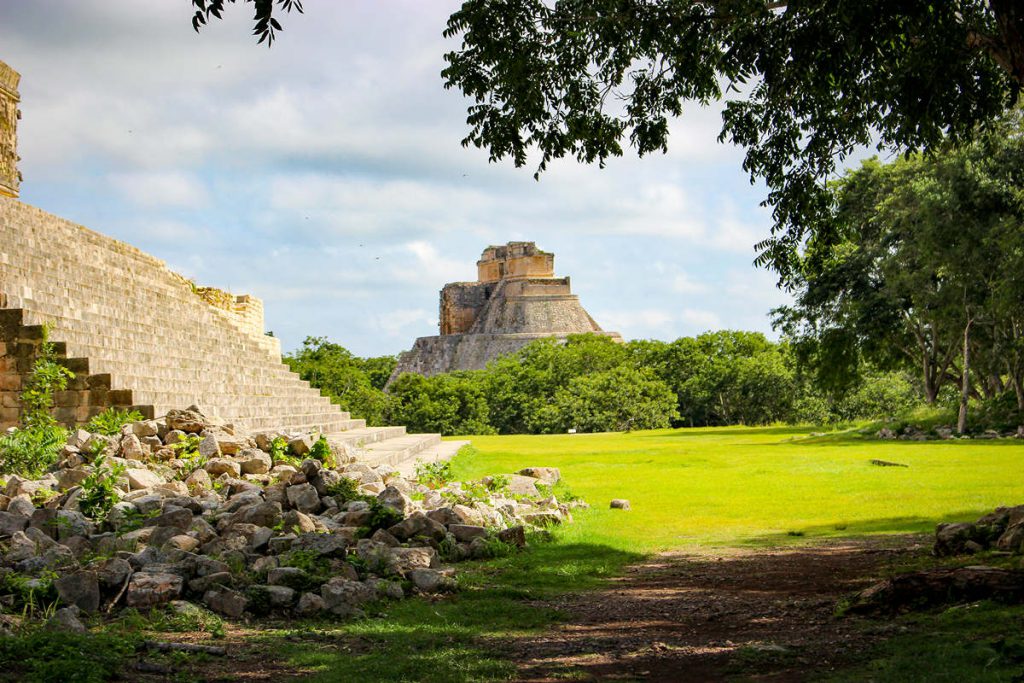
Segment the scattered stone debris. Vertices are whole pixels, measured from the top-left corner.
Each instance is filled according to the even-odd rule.
[[[169,412],[164,418],[125,425],[118,436],[107,437],[81,430],[72,433],[55,469],[35,481],[12,475],[0,487],[0,588],[0,602],[14,603],[12,586],[30,584],[53,591],[62,606],[51,620],[52,628],[84,629],[78,616],[125,606],[145,609],[186,600],[233,618],[271,614],[359,616],[363,604],[382,598],[398,599],[411,592],[434,593],[455,590],[457,583],[453,570],[442,565],[466,559],[491,557],[505,549],[525,547],[528,530],[571,521],[571,505],[561,504],[547,487],[560,479],[557,468],[531,468],[485,482],[447,483],[433,489],[381,466],[360,463],[357,450],[341,443],[323,445],[318,434],[248,434],[212,419],[195,406]],[[96,480],[107,478],[107,496]]]
[[[900,575],[879,583],[859,593],[847,608],[847,612],[864,614],[873,613],[893,613],[910,608],[919,609],[943,604],[991,599],[1014,604],[1024,602],[1024,571],[1008,570],[985,566],[970,566],[960,568],[927,570]]]
[[[610,503],[610,508],[613,509],[630,510],[631,508],[630,501],[626,499],[613,499]]]
[[[936,531],[936,538],[933,553],[939,557],[955,555],[971,554],[987,550],[999,550],[1017,554],[1024,553],[1024,505],[1013,507],[1001,507],[971,523],[947,523],[939,524]]]
[[[982,566],[935,569],[902,574],[876,584],[857,594],[848,606],[847,611],[858,613],[873,613],[894,612],[914,608],[925,608],[941,604],[991,599],[1012,603],[1024,603],[1024,562],[1019,570]],[[1001,507],[973,522],[943,523],[937,526],[933,554],[939,557],[994,551],[1007,555],[1024,554],[1024,505],[1013,507]]]
[[[1024,438],[1024,424],[1014,430],[1001,432],[991,429],[972,435],[968,434],[958,435],[950,426],[938,426],[928,430],[915,426],[907,426],[898,432],[890,428],[881,428],[875,434],[876,439],[889,440],[906,440],[913,441],[946,440],[994,439],[1013,438],[1020,439]]]

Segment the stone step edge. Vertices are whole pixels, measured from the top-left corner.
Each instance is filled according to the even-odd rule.
[[[430,464],[449,460],[465,447],[471,445],[471,440],[451,440],[449,441],[442,441],[395,465],[396,470],[404,477],[414,477],[419,464]]]
[[[401,437],[397,437],[365,446],[364,451],[359,460],[372,466],[384,464],[392,466],[396,466],[407,460],[412,458],[426,449],[441,443],[441,434],[412,434]]]

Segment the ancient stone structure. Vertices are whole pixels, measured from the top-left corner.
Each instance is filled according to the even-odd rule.
[[[200,287],[168,269],[164,262],[128,245],[14,199],[19,179],[14,163],[15,113],[17,73],[0,63],[0,123],[0,190],[11,196],[0,196],[0,430],[19,423],[20,391],[37,354],[46,324],[60,359],[77,374],[67,389],[56,396],[56,417],[68,425],[81,424],[108,406],[135,407],[149,418],[194,404],[243,430],[320,431],[342,442],[366,447],[380,462],[398,462],[440,442],[438,435],[405,435],[405,427],[372,427],[342,411],[281,363],[280,341],[264,334],[263,303],[255,297],[233,295],[214,288]]]
[[[20,117],[18,86],[21,76],[5,63],[0,60],[0,195],[4,196],[17,197],[21,178],[17,168],[17,146],[16,135],[17,121]]]
[[[554,273],[554,254],[539,250],[533,242],[511,242],[506,245],[487,247],[477,263],[479,279],[475,282],[450,283],[444,286],[440,295],[440,335],[417,339],[411,351],[402,354],[392,380],[405,371],[429,376],[459,370],[481,369],[496,358],[516,351],[535,339],[549,337],[564,338],[570,334],[597,333],[620,339],[617,333],[603,331],[571,292],[569,277],[556,277]]]

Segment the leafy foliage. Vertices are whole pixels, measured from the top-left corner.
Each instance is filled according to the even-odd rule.
[[[7,672],[13,674],[15,679],[33,683],[56,681],[71,683],[100,683],[109,680],[119,673],[124,662],[134,651],[136,643],[133,639],[105,634],[83,634],[61,631],[35,629],[27,633],[0,639],[0,660],[4,661]]]
[[[109,407],[92,418],[87,424],[85,428],[88,432],[112,436],[120,434],[121,428],[125,425],[140,421],[145,419],[141,413],[135,410],[121,410],[115,407]]]
[[[275,0],[243,0],[255,4],[255,9],[253,35],[260,35],[259,44],[266,43],[269,48],[276,38],[276,32],[284,29],[273,15],[275,7]],[[193,6],[197,8],[192,20],[193,29],[198,33],[201,27],[206,25],[211,18],[222,19],[226,1],[234,4],[235,0],[192,0]],[[301,0],[276,0],[276,5],[286,12],[296,11],[301,14],[303,10]]]
[[[20,396],[21,410],[21,424],[19,429],[0,436],[0,472],[31,477],[39,477],[57,461],[59,451],[67,439],[67,431],[58,424],[52,413],[55,392],[65,390],[69,381],[75,374],[58,362],[54,345],[49,340],[49,329],[44,325],[42,341],[31,372],[24,382],[24,387]]]
[[[446,460],[432,463],[417,463],[415,470],[416,480],[418,484],[426,486],[431,489],[439,489],[454,481],[450,463]]]
[[[444,434],[493,433],[488,414],[488,404],[480,372],[456,372],[427,378],[417,374],[406,373],[398,377],[389,388],[393,403],[388,413],[394,423],[406,424],[412,431],[438,431]]]
[[[1017,109],[1001,119],[995,130],[967,146],[945,149],[931,156],[915,155],[884,164],[873,158],[831,186],[836,239],[812,239],[793,262],[796,303],[776,311],[776,324],[793,339],[798,356],[824,388],[842,390],[857,383],[862,367],[915,371],[927,402],[934,403],[945,385],[958,385],[968,398],[989,400],[1009,391],[1015,396],[1020,414],[1024,418],[1024,289],[1018,276],[1024,262],[1024,138],[1024,119]]]
[[[915,385],[909,387],[903,372],[891,376],[887,367],[873,368],[871,388],[861,387],[861,378],[837,391],[823,392],[812,380],[813,374],[802,374],[790,343],[771,342],[758,332],[718,331],[668,342],[645,340],[621,344],[601,335],[572,335],[565,340],[539,339],[522,348],[518,353],[495,360],[484,370],[445,374],[429,377],[406,373],[393,380],[384,422],[406,425],[411,431],[455,434],[596,432],[683,426],[751,424],[809,420],[821,423],[890,417],[899,406],[914,401]],[[444,473],[425,470],[419,474],[443,487]],[[332,356],[348,366],[362,362],[346,352]],[[321,359],[320,373],[333,374],[329,359]],[[884,393],[873,398],[866,393],[852,399],[860,390]]]
[[[346,477],[340,477],[337,482],[332,484],[327,487],[327,495],[334,497],[338,503],[340,505],[353,500],[364,500],[369,501],[371,497],[360,493],[359,490],[359,482],[353,479]]]
[[[370,507],[370,516],[366,524],[366,536],[379,529],[386,529],[397,524],[403,520],[403,516],[401,512],[380,502],[377,498],[373,498],[369,501]]]
[[[759,263],[773,265],[786,280],[791,274],[789,257],[811,230],[824,242],[830,239],[830,224],[817,220],[828,212],[828,195],[822,182],[856,149],[874,143],[893,150],[934,149],[946,140],[970,139],[979,124],[987,124],[1013,104],[1024,78],[1024,14],[1013,0],[968,0],[952,3],[839,0],[824,3],[733,0],[726,2],[677,2],[670,0],[467,0],[450,18],[444,35],[463,39],[460,49],[445,54],[445,88],[459,88],[470,100],[464,144],[488,149],[492,161],[509,158],[522,167],[534,150],[539,154],[538,176],[552,160],[567,157],[601,164],[622,154],[626,141],[641,155],[667,150],[671,118],[681,116],[685,104],[727,99],[719,138],[745,147],[744,169],[767,184],[774,219],[773,236],[760,244]]]
[[[82,483],[82,493],[79,498],[79,505],[81,512],[87,516],[97,520],[105,519],[110,510],[120,499],[120,494],[116,486],[117,481],[127,468],[122,464],[116,464],[112,467],[106,467],[103,456],[99,456],[92,462],[93,470]]]
[[[310,451],[310,457],[323,463],[325,467],[334,468],[337,464],[330,446],[326,437],[321,434],[316,441]]]

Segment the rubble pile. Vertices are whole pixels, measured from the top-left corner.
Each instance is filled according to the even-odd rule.
[[[57,467],[38,480],[9,476],[0,488],[0,600],[12,605],[27,592],[58,599],[60,604],[86,612],[109,611],[122,607],[148,608],[186,599],[233,618],[273,614],[358,616],[368,601],[454,590],[457,580],[448,564],[467,559],[491,557],[525,545],[528,530],[571,521],[571,505],[562,504],[550,493],[560,474],[555,468],[534,468],[466,483],[449,482],[443,465],[426,466],[416,478],[403,477],[386,466],[360,464],[358,450],[314,434],[243,433],[206,416],[196,407],[170,411],[165,417],[126,424],[115,437],[79,430],[71,435]]]

